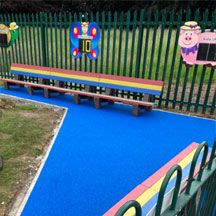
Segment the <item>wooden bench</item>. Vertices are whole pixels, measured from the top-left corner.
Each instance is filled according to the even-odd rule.
[[[101,74],[92,73],[86,72],[76,71],[46,67],[25,65],[21,64],[16,64],[12,63],[10,72],[15,75],[15,80],[9,79],[4,79],[0,78],[4,83],[5,89],[9,90],[11,85],[28,86],[28,94],[34,94],[34,91],[43,89],[45,97],[49,98],[52,92],[69,93],[74,95],[74,103],[80,104],[82,98],[94,99],[95,108],[101,108],[101,102],[107,102],[111,104],[115,101],[130,104],[134,107],[132,113],[134,116],[138,116],[140,109],[144,109],[147,111],[151,111],[152,107],[156,105],[154,102],[154,96],[157,95],[157,96],[161,95],[163,85],[163,81],[158,81],[143,79]],[[124,98],[116,96],[116,90],[128,91],[143,94],[142,101],[131,99]],[[84,91],[74,90],[69,89],[64,87],[66,82],[68,82],[85,85]],[[39,83],[27,82],[24,81],[24,76],[35,77],[39,79]],[[101,87],[105,89],[105,93],[103,94],[97,93],[97,87]],[[49,85],[51,80],[55,80],[55,86]]]

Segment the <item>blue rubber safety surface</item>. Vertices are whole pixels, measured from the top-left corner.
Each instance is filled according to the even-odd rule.
[[[37,92],[32,96],[27,94],[27,90],[22,88],[13,87],[11,91],[6,91],[1,87],[0,93],[9,94],[15,96],[67,107],[68,111],[64,122],[42,171],[25,207],[22,216],[57,216],[61,215],[68,216],[99,216],[104,213],[135,187],[142,182],[189,145],[193,142],[198,142],[207,141],[211,147],[214,140],[216,129],[216,121],[154,110],[151,112],[142,112],[140,117],[133,117],[131,114],[131,106],[117,104],[111,105],[103,105],[101,110],[94,109],[93,103],[86,100],[80,105],[73,104],[73,97],[68,95],[63,95],[53,94],[51,99],[44,98],[42,92]]]

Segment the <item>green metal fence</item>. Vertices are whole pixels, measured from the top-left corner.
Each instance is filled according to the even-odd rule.
[[[162,97],[156,97],[159,107],[163,107],[188,111],[205,113],[213,115],[215,111],[216,95],[216,75],[215,70],[204,66],[194,66],[191,68],[186,68],[182,64],[182,60],[178,43],[179,31],[180,26],[186,21],[191,20],[197,21],[203,32],[207,29],[213,32],[216,27],[216,10],[210,14],[207,9],[202,15],[198,9],[193,16],[190,10],[184,11],[158,11],[154,12],[141,10],[140,13],[134,12],[112,14],[109,12],[84,14],[84,21],[94,21],[98,23],[101,31],[101,39],[99,44],[100,52],[99,58],[94,61],[90,61],[84,54],[80,59],[74,60],[70,54],[70,26],[75,21],[82,21],[82,13],[74,14],[47,14],[43,13],[37,14],[0,14],[0,23],[8,24],[15,20],[19,26],[19,38],[8,53],[2,48],[0,48],[0,75],[3,77],[10,77],[9,70],[11,62],[34,65],[39,65],[92,72],[134,77],[145,78],[165,81],[163,93]],[[81,88],[79,85],[69,84],[69,88]],[[123,96],[130,96],[129,92],[118,92]],[[139,97],[140,95],[133,95],[133,97]]]
[[[178,165],[174,165],[169,171],[165,177],[160,189],[159,193],[156,207],[155,216],[174,216],[178,215],[193,216],[212,216],[216,215],[216,154],[216,139],[211,153],[210,158],[208,163],[206,163],[208,152],[208,143],[206,142],[201,143],[197,149],[194,155],[191,165],[187,182],[187,185],[184,191],[179,195],[180,186],[182,179],[182,168]],[[164,196],[168,183],[172,176],[176,171],[177,174],[176,182],[172,199],[170,206],[166,208],[164,212],[161,212]],[[122,206],[118,211],[115,216],[123,216],[128,209],[132,208],[136,208],[136,216],[142,216],[142,210],[140,205],[136,200],[131,200]],[[204,151],[200,167],[198,174],[196,178],[194,178],[194,173],[197,161],[202,149],[204,149]]]

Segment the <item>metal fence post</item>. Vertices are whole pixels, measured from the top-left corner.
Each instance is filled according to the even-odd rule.
[[[42,64],[43,66],[47,66],[46,52],[46,48],[45,35],[45,25],[44,21],[45,23],[45,18],[44,18],[45,16],[43,12],[41,12],[40,15],[41,31],[41,40],[42,56]]]

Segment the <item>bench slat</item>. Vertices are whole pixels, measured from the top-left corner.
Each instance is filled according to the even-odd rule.
[[[156,106],[156,103],[146,102],[136,100],[121,98],[113,96],[104,95],[95,93],[86,92],[75,90],[71,90],[69,89],[56,87],[45,85],[40,84],[32,83],[21,81],[10,79],[6,79],[0,78],[1,81],[7,82],[19,84],[28,86],[37,87],[45,89],[54,90],[54,91],[63,92],[67,93],[74,94],[84,95],[90,97],[102,98],[103,99],[112,100],[114,101],[126,103],[139,105],[144,106]]]
[[[77,71],[65,69],[61,69],[48,67],[40,66],[26,65],[22,64],[12,63],[11,65],[11,69],[20,71],[33,72],[34,70],[40,73],[40,71],[54,72],[58,73],[62,73],[76,75],[82,76],[95,77],[103,79],[119,80],[122,81],[138,83],[144,84],[148,84],[158,86],[163,86],[163,81],[155,80],[145,79],[130,77],[117,76],[115,75],[103,74],[87,72]],[[28,69],[32,69],[33,70],[28,70]]]
[[[103,79],[107,79],[119,81],[131,82],[135,83],[146,84],[150,85],[161,86],[162,88],[163,84],[163,81],[155,80],[145,79],[130,77],[119,76],[106,74],[100,74],[100,78]]]
[[[11,67],[11,73],[43,78],[75,83],[89,85],[116,89],[135,92],[154,95],[161,95],[162,90],[163,86],[163,82],[159,81],[143,79],[127,77],[118,76],[92,73],[79,71],[75,71],[63,69],[59,69],[46,67],[26,65],[20,64],[15,64],[13,63]]]
[[[11,70],[18,71],[28,72],[37,73],[41,73],[41,72],[45,73],[50,72],[54,72],[62,74],[68,74],[81,76],[88,77],[94,77],[99,78],[100,76],[100,74],[93,73],[87,72],[77,71],[65,69],[61,69],[48,67],[38,66],[27,65],[12,63],[11,66]]]
[[[127,86],[122,85],[118,85],[106,83],[101,83],[100,81],[99,86],[100,87],[115,89],[127,91],[142,93],[146,94],[157,95],[159,96],[161,93],[162,92],[158,90],[154,90],[145,88],[139,88]]]
[[[97,86],[99,85],[99,78],[92,77],[88,77],[73,75],[68,75],[62,74],[62,76],[61,77],[57,76],[53,76],[57,74],[56,73],[50,72],[43,72],[43,71],[39,73],[36,72],[32,73],[27,72],[23,71],[14,70],[14,68],[12,68],[11,73],[14,74],[24,75],[34,77],[42,78],[47,79],[51,79],[60,81],[76,83],[81,84]]]
[[[154,90],[162,90],[162,86],[155,85],[149,84],[139,83],[128,81],[121,80],[109,79],[100,78],[100,83],[105,84],[110,84],[124,86],[139,88],[144,88]]]
[[[47,79],[50,79],[50,75],[47,73],[48,74],[36,73],[31,73],[22,71],[14,70],[14,69],[10,71],[12,74],[22,75],[26,76],[35,77]]]

